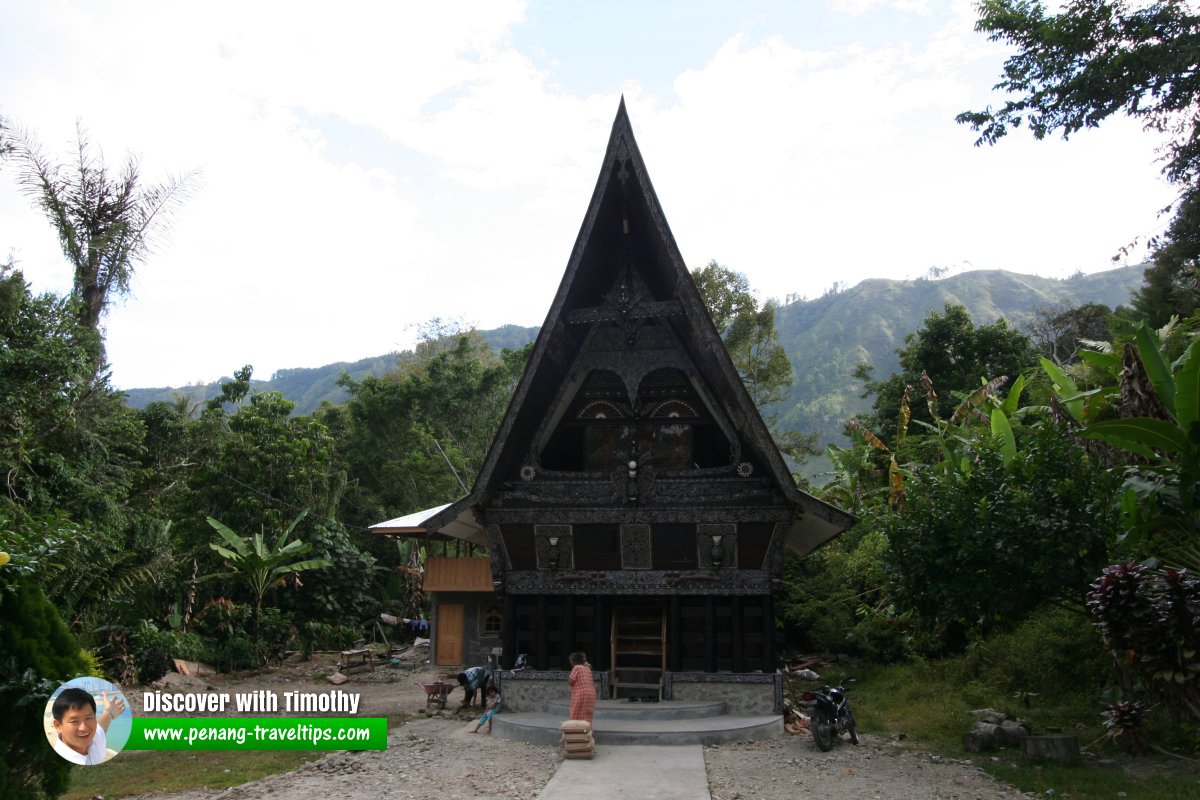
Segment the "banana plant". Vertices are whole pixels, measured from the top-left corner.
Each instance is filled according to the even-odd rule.
[[[830,477],[819,489],[822,500],[833,503],[855,514],[859,514],[866,498],[880,489],[871,483],[871,476],[877,472],[872,457],[872,448],[888,450],[870,431],[856,421],[850,421],[849,426],[852,445],[844,449],[829,444],[826,453],[833,467]]]
[[[939,474],[969,476],[973,469],[970,448],[978,439],[980,426],[984,426],[999,440],[1001,453],[1006,467],[1017,457],[1017,445],[1011,422],[1036,409],[1019,405],[1025,382],[1023,375],[1018,377],[1008,395],[1001,399],[997,392],[1008,380],[1006,376],[981,381],[982,385],[963,400],[948,420],[942,419],[937,411],[939,399],[931,378],[923,371],[920,377],[933,424],[912,419],[911,404],[912,385],[906,387],[900,405],[895,449],[889,447],[877,436],[855,420],[848,424],[857,446],[842,451],[831,446],[827,453],[837,469],[838,480],[826,486],[826,491],[840,500],[850,499],[855,507],[863,493],[861,481],[871,461],[871,449],[888,455],[887,497],[890,507],[902,511],[907,498],[906,469],[899,462],[897,452],[907,439],[910,424],[914,422],[931,431],[937,440],[943,459],[931,467]]]
[[[1082,433],[1086,438],[1101,441],[1137,457],[1126,469],[1125,490],[1122,506],[1130,531],[1150,537],[1146,543],[1150,548],[1161,548],[1160,555],[1188,558],[1196,552],[1196,531],[1200,529],[1200,338],[1194,339],[1178,359],[1170,363],[1159,343],[1144,327],[1127,347],[1121,376],[1120,401],[1142,413],[1123,418],[1090,422]]]
[[[298,540],[288,540],[298,524],[308,514],[306,510],[299,514],[275,540],[273,544],[268,544],[262,532],[245,539],[213,517],[207,517],[208,524],[215,529],[224,543],[211,543],[209,547],[224,558],[228,571],[206,575],[198,580],[231,579],[240,581],[247,585],[254,600],[254,637],[256,649],[261,645],[259,625],[263,600],[268,590],[278,582],[299,572],[333,566],[332,561],[322,558],[301,560],[311,549],[311,545]]]
[[[1039,359],[1043,370],[1051,380],[1057,404],[1076,424],[1085,426],[1111,416],[1115,412],[1127,417],[1139,415],[1122,408],[1123,374],[1132,368],[1145,378],[1160,380],[1164,392],[1171,394],[1171,370],[1165,354],[1167,343],[1179,332],[1186,329],[1175,316],[1160,329],[1153,329],[1143,322],[1137,322],[1127,329],[1130,341],[1123,347],[1106,341],[1080,340],[1084,347],[1080,352],[1081,360],[1090,370],[1088,383],[1096,384],[1091,388],[1083,389],[1068,371],[1046,358]],[[1134,357],[1142,364],[1133,368],[1127,363]]]
[[[997,392],[1008,380],[1008,376],[1001,376],[988,380],[983,378],[980,387],[964,398],[948,420],[942,419],[936,411],[938,401],[936,392],[926,373],[922,372],[921,381],[926,391],[928,404],[933,421],[932,425],[919,420],[914,421],[931,431],[936,437],[943,459],[933,466],[934,470],[945,475],[959,474],[968,477],[973,470],[970,448],[978,438],[980,426],[987,426],[992,434],[1000,439],[1004,463],[1008,467],[1016,456],[1016,443],[1010,418],[1025,413],[1018,406],[1020,395],[1024,387],[1023,377],[1019,377],[1008,397],[1001,401]]]

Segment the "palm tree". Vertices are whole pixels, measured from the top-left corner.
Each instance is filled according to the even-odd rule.
[[[166,226],[173,211],[187,198],[193,174],[172,178],[156,185],[142,185],[138,161],[130,156],[117,174],[110,173],[101,153],[92,148],[81,125],[77,126],[78,158],[70,166],[52,161],[28,132],[17,130],[13,136],[13,154],[19,168],[18,183],[56,228],[64,254],[74,267],[74,293],[82,302],[81,323],[95,330],[103,313],[115,298],[128,293],[134,266],[149,256],[151,233]]]
[[[213,527],[228,546],[211,542],[210,547],[224,558],[230,571],[206,575],[198,580],[221,579],[234,579],[242,581],[249,587],[254,600],[254,638],[256,650],[261,646],[259,626],[262,603],[266,593],[279,579],[298,572],[332,566],[332,562],[324,558],[296,560],[311,551],[311,546],[298,540],[288,541],[295,527],[308,514],[307,510],[296,517],[271,546],[266,542],[263,534],[257,534],[247,540],[214,518],[208,516],[207,523]]]

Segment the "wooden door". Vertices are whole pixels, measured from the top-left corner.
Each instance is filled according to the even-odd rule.
[[[437,608],[435,665],[459,665],[463,663],[464,606],[460,604],[439,604]]]

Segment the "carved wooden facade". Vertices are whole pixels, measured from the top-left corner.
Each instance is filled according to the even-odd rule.
[[[533,669],[563,669],[570,651],[586,650],[595,669],[608,670],[617,656],[618,619],[662,620],[662,668],[667,672],[774,671],[774,590],[779,579],[782,548],[805,553],[853,525],[854,518],[799,491],[733,366],[673,240],[641,158],[622,102],[614,124],[599,179],[565,274],[500,429],[471,494],[424,521],[430,532],[474,525],[489,548],[494,586],[504,603],[503,667],[523,653]]]

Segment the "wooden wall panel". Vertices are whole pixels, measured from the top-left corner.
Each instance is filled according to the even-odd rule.
[[[441,591],[492,592],[493,586],[490,560],[486,558],[463,558],[429,557],[425,565],[424,590],[428,592]]]

